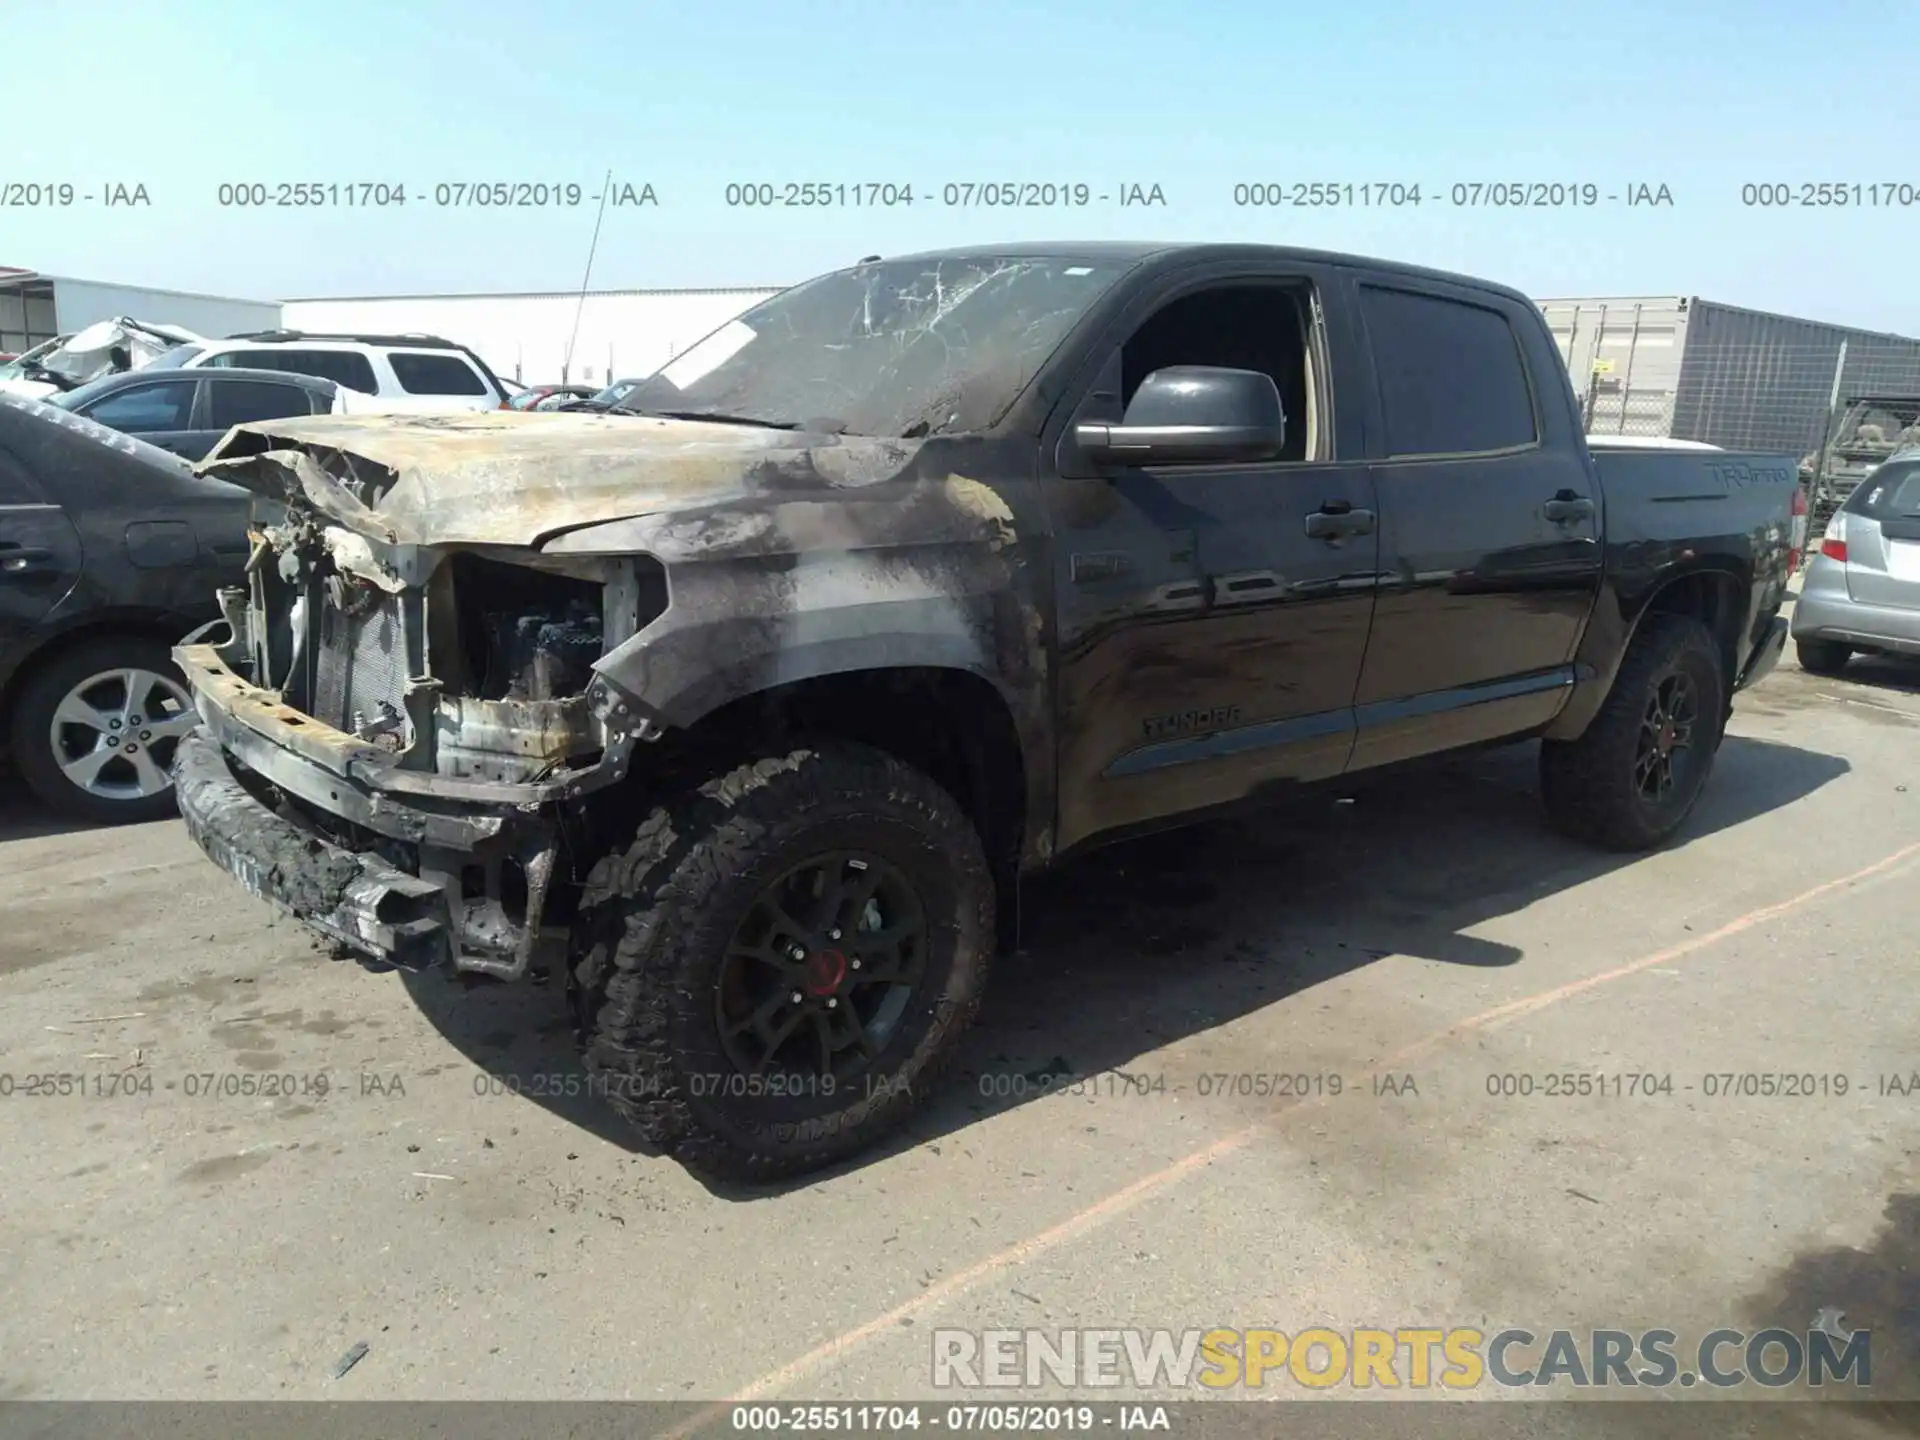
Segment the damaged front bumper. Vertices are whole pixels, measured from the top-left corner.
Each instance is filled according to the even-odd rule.
[[[253,893],[301,919],[317,932],[365,956],[408,969],[422,969],[445,963],[454,954],[450,915],[442,887],[404,872],[373,854],[358,853],[331,843],[279,813],[239,781],[219,743],[202,727],[179,742],[173,772],[179,807],[189,834],[206,854]]]
[[[244,681],[198,633],[172,652],[191,688],[201,725],[176,752],[176,789],[186,828],[204,852],[249,889],[364,957],[411,970],[443,965],[515,980],[564,952],[567,931],[549,923],[563,812],[568,804],[625,776],[636,736],[615,734],[591,766],[535,783],[488,781],[401,768],[390,753],[281,704],[277,695]]]

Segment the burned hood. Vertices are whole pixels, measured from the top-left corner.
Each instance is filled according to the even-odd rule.
[[[531,546],[580,527],[643,516],[711,510],[773,496],[818,498],[912,476],[922,442],[784,431],[753,426],[588,413],[492,411],[443,415],[331,415],[236,426],[197,468],[200,473],[278,501],[304,502],[348,527],[389,543]]]

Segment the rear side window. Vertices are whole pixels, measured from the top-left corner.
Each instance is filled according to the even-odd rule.
[[[195,385],[193,380],[177,380],[127,388],[105,397],[90,406],[84,413],[98,423],[126,433],[146,433],[187,430],[190,423]]]
[[[1504,315],[1492,308],[1377,286],[1360,287],[1362,313],[1375,362],[1389,456],[1467,454],[1530,445],[1538,440],[1532,393],[1517,339]]]
[[[1903,519],[1920,518],[1920,460],[1883,465],[1857,487],[1842,507],[1846,511],[1875,519]]]
[[[247,380],[211,380],[210,385],[210,427],[222,430],[234,425],[311,414],[312,409],[307,390],[296,385]]]
[[[463,396],[482,396],[491,393],[482,377],[462,358],[451,354],[390,351],[387,355],[402,388],[411,394]]]
[[[208,363],[232,368],[276,370],[291,373],[318,376],[366,393],[378,393],[379,383],[370,362],[365,355],[354,351],[302,349],[291,347],[278,347],[271,349],[234,351],[221,354]]]

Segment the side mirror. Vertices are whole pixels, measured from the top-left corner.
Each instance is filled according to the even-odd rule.
[[[1098,463],[1139,465],[1249,462],[1277,458],[1284,448],[1287,421],[1274,380],[1264,372],[1207,366],[1170,366],[1145,376],[1118,426],[1083,421],[1075,427],[1074,440],[1085,455]]]

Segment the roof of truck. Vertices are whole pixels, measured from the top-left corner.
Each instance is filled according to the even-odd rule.
[[[1215,242],[1086,241],[1022,241],[1003,244],[976,245],[884,256],[885,261],[1059,257],[1133,265],[1176,258],[1185,263],[1233,260],[1354,266],[1384,272],[1478,288],[1521,301],[1537,309],[1531,298],[1508,286],[1479,277],[1363,255],[1284,246]]]

